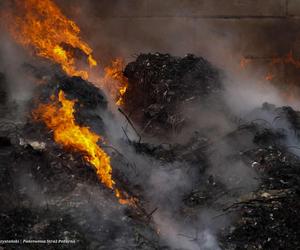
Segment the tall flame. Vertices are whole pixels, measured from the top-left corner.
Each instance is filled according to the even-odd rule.
[[[105,70],[105,75],[104,79],[105,87],[110,91],[112,96],[117,98],[116,105],[120,106],[124,103],[124,99],[123,98],[125,93],[126,93],[128,86],[128,80],[123,74],[123,70],[125,62],[122,58],[115,58],[117,59],[113,60],[110,66],[105,67],[104,72]]]
[[[75,22],[69,19],[64,15],[56,4],[51,0],[15,0],[15,6],[16,11],[8,11],[3,15],[8,23],[9,30],[15,40],[25,47],[32,49],[35,54],[41,57],[46,58],[60,65],[66,74],[70,76],[79,76],[86,80],[89,79],[89,68],[97,66],[97,62],[92,55],[93,50],[87,43],[80,38],[80,29]],[[107,89],[111,96],[116,99],[116,103],[118,106],[124,103],[123,97],[127,89],[128,83],[127,78],[123,75],[122,71],[124,67],[124,60],[120,58],[116,58],[111,64],[104,69],[105,74],[103,78],[99,77],[96,81]],[[85,66],[81,63],[83,57],[86,61]]]
[[[94,133],[87,127],[81,127],[75,122],[74,113],[74,107],[75,101],[66,99],[64,92],[60,91],[58,96],[58,100],[54,100],[54,102],[49,104],[41,104],[33,113],[35,119],[44,121],[47,127],[53,131],[54,135],[54,140],[68,149],[80,152],[84,155],[85,160],[95,167],[97,173],[102,183],[112,190],[115,183],[112,178],[112,168],[110,164],[110,157],[99,147],[97,143],[102,138]]]
[[[74,50],[79,50],[85,54],[87,63],[90,67],[98,65],[92,55],[92,50],[87,43],[82,40],[79,35],[80,31],[79,27],[71,20],[67,18],[51,0],[16,0],[16,7],[18,15],[11,13],[7,14],[9,24],[9,28],[14,38],[24,46],[33,48],[37,55],[51,60],[61,65],[62,69],[69,75],[74,76],[80,76],[86,80],[88,77],[88,71],[83,69],[79,69],[76,63],[76,59],[73,52],[67,49],[64,45],[68,46]]]
[[[15,0],[17,12],[8,12],[4,16],[8,22],[9,29],[13,37],[26,48],[31,48],[39,56],[60,64],[65,73],[71,76],[79,76],[84,79],[88,79],[89,75],[85,67],[79,63],[77,64],[78,54],[86,59],[87,65],[90,67],[97,66],[97,62],[93,57],[91,47],[79,37],[80,29],[76,23],[66,17],[52,0]],[[93,132],[87,127],[82,127],[77,124],[74,117],[74,107],[75,101],[66,99],[63,91],[59,91],[58,100],[53,97],[53,103],[47,104],[41,104],[33,113],[34,118],[43,121],[49,129],[53,130],[54,136],[54,140],[68,149],[80,152],[84,155],[85,160],[95,167],[98,176],[102,183],[109,188],[114,190],[115,195],[121,204],[132,204],[136,200],[125,193],[115,188],[115,183],[112,177],[112,168],[110,162],[110,158],[101,147],[97,144],[102,138]],[[110,68],[105,68],[106,75],[102,81],[113,80],[118,82],[117,85],[109,86],[113,89],[117,88],[119,93],[118,98],[120,103],[127,87],[127,80],[123,75],[121,70],[124,64],[124,60],[116,59]]]

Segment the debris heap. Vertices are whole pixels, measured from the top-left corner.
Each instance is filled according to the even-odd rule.
[[[92,166],[85,162],[80,152],[69,151],[54,142],[51,132],[42,124],[30,119],[17,124],[0,116],[0,221],[1,225],[0,234],[4,239],[76,239],[76,244],[62,245],[62,249],[123,249],[149,250],[160,249],[172,250],[155,224],[154,216],[158,213],[164,214],[164,209],[170,209],[174,218],[188,228],[199,229],[199,215],[208,210],[214,212],[206,217],[211,227],[215,228],[219,246],[224,249],[298,249],[300,245],[299,215],[300,211],[299,149],[291,141],[298,142],[300,129],[300,113],[289,107],[276,107],[270,103],[263,106],[246,115],[247,119],[234,123],[233,130],[217,139],[205,130],[196,132],[185,142],[159,143],[121,140],[118,149],[108,144],[104,145],[112,161],[114,180],[128,193],[139,199],[135,207],[120,205],[111,191],[101,185]],[[222,89],[218,72],[204,59],[189,55],[184,58],[175,58],[169,55],[157,54],[141,55],[124,70],[130,84],[126,93],[124,107],[137,127],[147,126],[146,131],[158,135],[172,127],[171,117],[178,114],[179,106],[194,100],[200,105],[211,97],[221,102],[220,95]],[[75,118],[78,124],[89,127],[95,132],[105,136],[107,129],[103,120],[107,105],[103,93],[88,82],[78,77],[69,77],[59,74],[48,78],[47,82],[37,87],[35,97],[28,106],[29,113],[40,103],[47,103],[62,90],[69,99],[77,99]],[[180,171],[189,176],[190,186],[185,189],[170,188],[169,192],[177,197],[174,202],[172,195],[165,197],[162,191],[154,201],[149,190],[148,176],[162,169],[166,173]],[[180,232],[176,236],[201,246],[201,236]],[[255,182],[252,189],[245,188],[245,180]],[[151,114],[150,106],[156,104],[162,108]],[[240,172],[241,165],[246,173],[256,173],[245,178]],[[18,244],[12,249],[31,249]],[[260,118],[261,114],[272,118],[268,121]],[[2,109],[6,104],[0,104],[0,113],[10,108]],[[225,150],[217,151],[220,146]]]
[[[128,78],[128,87],[126,92],[123,97],[124,101],[124,107],[133,120],[140,125],[141,129],[145,132],[158,135],[162,135],[171,130],[179,131],[182,127],[185,121],[185,117],[180,110],[181,106],[196,101],[203,101],[219,92],[222,88],[219,71],[206,60],[203,58],[189,54],[182,58],[178,57],[174,57],[168,54],[155,53],[155,54],[140,54],[135,61],[128,64],[123,74]]]
[[[81,153],[64,149],[53,141],[52,131],[48,131],[44,124],[34,121],[29,114],[28,119],[22,123],[0,119],[0,171],[1,175],[0,210],[0,222],[2,226],[0,230],[1,239],[36,240],[47,240],[51,241],[60,240],[70,242],[61,244],[61,249],[96,249],[100,248],[107,249],[122,249],[120,247],[136,245],[133,249],[141,249],[140,245],[148,244],[154,248],[158,247],[157,235],[154,230],[138,220],[133,220],[128,217],[124,218],[124,211],[126,207],[121,205],[110,189],[101,184],[92,165],[88,164]],[[35,97],[29,105],[29,112],[41,103],[47,103],[57,92],[64,91],[69,98],[77,99],[76,110],[76,118],[77,122],[89,127],[94,131],[105,134],[106,129],[103,123],[101,115],[106,110],[106,101],[102,92],[90,83],[78,77],[69,77],[61,75],[50,78],[46,85],[38,86],[35,92]],[[13,244],[11,249],[32,249],[32,244]],[[55,249],[52,244],[45,244],[46,248]],[[144,234],[152,236],[150,241]]]

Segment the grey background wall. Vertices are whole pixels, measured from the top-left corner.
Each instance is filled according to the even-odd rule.
[[[103,59],[122,56],[129,60],[137,53],[154,51],[167,52],[177,55],[192,53],[205,56],[219,65],[238,62],[239,58],[247,57],[252,59],[252,66],[258,70],[267,65],[273,57],[286,55],[289,51],[293,51],[296,57],[300,56],[300,0],[97,0],[57,0],[58,5],[62,7],[63,11],[77,22],[82,29],[82,33],[93,47],[98,58]],[[277,69],[284,75],[286,70],[281,67]]]

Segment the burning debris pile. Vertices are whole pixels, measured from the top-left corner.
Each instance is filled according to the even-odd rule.
[[[120,204],[122,197],[116,197],[109,189],[111,183],[98,172],[96,163],[88,156],[88,149],[74,147],[80,143],[80,134],[73,133],[74,141],[64,138],[70,145],[65,145],[56,137],[60,124],[55,124],[50,133],[44,123],[36,120],[31,117],[25,123],[17,125],[12,121],[1,120],[1,174],[1,223],[1,237],[7,239],[48,240],[53,241],[60,239],[68,242],[62,245],[62,249],[95,249],[99,247],[106,249],[118,249],[122,246],[133,244],[141,245],[148,241],[136,230],[140,230],[144,233],[152,235],[151,239],[156,239],[147,244],[157,246],[157,237],[152,228],[124,216],[127,207]],[[45,108],[47,103],[49,110],[44,109],[42,115],[47,116],[51,110],[60,116],[51,118],[66,119],[62,111],[52,109],[60,106],[69,105],[73,98],[77,100],[75,107],[76,115],[75,122],[87,133],[96,137],[93,131],[104,134],[106,130],[100,114],[106,111],[106,101],[102,92],[91,84],[77,77],[56,76],[46,85],[36,87],[36,96],[29,105],[29,110],[33,111],[34,116],[39,115],[40,108]],[[69,131],[68,127],[74,125],[69,119],[68,123],[58,122],[66,127],[64,133]],[[28,249],[23,245],[15,244],[14,249]],[[59,96],[61,104],[54,103],[57,96]],[[94,146],[90,141],[88,147]],[[49,123],[54,122],[47,117]]]
[[[88,79],[89,68],[98,65],[92,55],[92,50],[86,42],[79,37],[80,29],[76,24],[76,23],[66,17],[56,5],[55,3],[50,0],[39,1],[33,0],[22,1],[18,0],[11,4],[11,10],[1,13],[7,23],[11,34],[17,41],[25,47],[30,48],[39,56],[55,62],[60,65],[65,72],[69,75],[76,76],[80,76],[85,79]]]
[[[129,63],[125,69],[124,74],[128,79],[128,87],[123,97],[124,103],[124,107],[131,116],[133,120],[141,126],[143,132],[159,135],[165,134],[168,131],[180,131],[184,123],[186,118],[180,109],[182,105],[206,100],[212,95],[216,95],[222,87],[218,70],[203,58],[192,55],[188,55],[183,58],[176,57],[166,54],[154,53],[156,54],[142,54],[137,57],[136,61]]]
[[[299,151],[300,113],[289,107],[278,107],[267,103],[237,118],[227,101],[224,93],[226,88],[221,79],[223,73],[203,58],[189,55],[182,58],[160,53],[139,55],[134,62],[128,63],[123,73],[124,59],[115,59],[110,66],[99,68],[92,54],[92,49],[80,36],[80,29],[73,21],[67,18],[51,0],[17,0],[10,4],[7,13],[1,13],[12,37],[32,54],[41,58],[20,67],[35,84],[33,95],[26,103],[11,100],[9,84],[5,74],[0,73],[0,176],[1,180],[0,205],[1,240],[15,239],[21,242],[10,245],[4,249],[41,249],[40,244],[47,244],[48,249],[57,249],[55,244],[61,243],[59,249],[174,249],[178,250],[261,249],[298,249],[300,245],[299,216],[300,206],[299,173],[300,155]],[[101,87],[126,119],[121,119],[108,102],[104,93],[95,86]],[[90,82],[95,69],[105,73],[96,77],[94,85]],[[135,140],[130,137],[132,130],[140,137]],[[26,116],[19,117],[19,105]]]
[[[37,100],[33,104],[45,103],[49,103],[53,97],[57,97],[61,91],[66,94],[69,100],[75,100],[75,112],[76,120],[79,124],[83,124],[87,125],[93,129],[96,133],[100,134],[104,134],[105,132],[103,120],[99,115],[97,111],[107,109],[107,102],[103,92],[90,83],[84,80],[79,77],[68,77],[63,75],[59,75],[52,79],[47,85],[43,85],[39,86],[36,90],[35,96],[37,96]]]
[[[213,128],[196,131],[189,140],[181,143],[155,144],[144,142],[121,140],[117,148],[108,141],[95,141],[111,161],[111,177],[120,192],[134,197],[134,203],[123,201],[98,174],[93,161],[89,161],[88,151],[65,144],[59,140],[55,134],[59,125],[48,119],[53,126],[47,124],[47,107],[63,119],[63,115],[59,109],[64,107],[64,101],[74,108],[74,124],[109,139],[109,130],[104,121],[109,112],[104,94],[90,83],[78,77],[70,77],[59,74],[47,77],[47,83],[36,88],[35,97],[28,106],[30,112],[36,115],[41,103],[44,111],[37,113],[44,118],[39,122],[31,117],[24,123],[16,125],[3,120],[1,128],[1,212],[2,236],[6,238],[51,239],[77,240],[71,249],[122,249],[126,247],[132,249],[175,249],[174,244],[179,244],[179,249],[264,249],[288,246],[291,250],[299,247],[299,230],[295,221],[299,214],[299,160],[296,147],[290,147],[286,142],[292,143],[291,136],[299,134],[299,114],[290,107],[277,108],[273,105],[266,104],[250,113],[242,125],[233,121],[234,129],[222,137],[213,137]],[[209,87],[195,89],[169,83],[172,94],[167,101],[151,87],[145,92],[142,80],[147,74],[142,67],[141,73],[136,68],[134,89],[129,85],[124,99],[126,106],[131,90],[139,94],[136,101],[140,103],[144,92],[146,101],[137,111],[142,112],[152,100],[166,106],[160,114],[172,115],[177,111],[171,104],[183,105],[187,98],[209,99],[210,94],[219,99],[222,90],[218,80],[218,75],[201,78]],[[167,125],[161,120],[156,120],[155,127],[164,132]],[[190,55],[184,59],[188,61],[207,62]],[[167,68],[176,68],[182,59],[177,58]],[[205,65],[203,70],[199,65],[196,72],[214,72]],[[145,56],[167,58],[171,60],[172,56],[156,54]],[[134,124],[142,128],[145,120],[134,120]],[[176,222],[173,233],[170,237],[169,225]],[[65,133],[73,122],[64,123]],[[128,64],[126,76],[135,63]],[[205,220],[200,214],[210,211]],[[267,114],[271,121],[261,119]],[[213,230],[216,239],[210,238]],[[184,182],[181,178],[187,178],[188,182]],[[190,85],[193,78],[188,78]],[[25,249],[19,246],[14,249]]]

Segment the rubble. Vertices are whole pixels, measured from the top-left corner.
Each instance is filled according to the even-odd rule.
[[[261,175],[263,180],[257,191],[251,194],[247,197],[241,197],[240,200],[223,210],[239,212],[239,220],[233,225],[230,233],[223,238],[224,248],[229,249],[295,249],[299,248],[299,239],[300,231],[297,225],[297,218],[299,218],[300,199],[299,192],[300,184],[299,173],[299,158],[283,149],[273,147],[257,148],[245,153],[245,155],[258,163],[254,167]]]
[[[296,135],[298,134],[297,122],[300,117],[298,112],[289,107],[278,107],[268,104],[263,104],[263,106],[252,112],[270,112],[275,119],[282,119],[285,127],[270,127],[268,122],[257,120],[239,127],[217,142],[213,142],[208,139],[203,140],[197,133],[193,137],[194,141],[203,141],[199,144],[188,143],[184,145],[162,145],[156,146],[145,143],[134,144],[138,152],[155,157],[165,162],[182,161],[192,164],[196,161],[196,168],[202,176],[195,185],[194,189],[184,197],[183,202],[186,206],[184,210],[187,216],[191,216],[199,209],[209,207],[220,211],[216,218],[233,214],[233,223],[219,232],[220,248],[225,249],[297,249],[300,244],[299,240],[300,232],[295,221],[299,216],[300,206],[299,200],[300,188],[299,170],[300,160],[299,156],[286,145],[286,139],[291,132]],[[209,174],[211,166],[208,157],[215,144],[221,144],[224,142],[229,145],[233,145],[240,150],[228,156],[227,162],[229,167],[232,159],[239,159],[258,174],[260,185],[253,191],[228,189],[220,178]],[[192,162],[181,154],[185,151],[197,158]],[[296,148],[297,153],[300,148]],[[195,170],[190,172],[195,174]],[[286,121],[290,123],[289,127]]]
[[[149,155],[163,162],[173,163],[174,162],[187,162],[192,165],[196,165],[200,168],[204,168],[205,165],[207,165],[206,152],[209,145],[208,139],[203,137],[199,134],[195,133],[193,137],[189,141],[184,144],[177,144],[179,143],[171,144],[165,144],[157,145],[149,143],[132,142],[133,146],[138,154],[142,154]]]
[[[1,237],[9,239],[21,238],[31,240],[47,239],[76,240],[76,244],[62,245],[62,249],[172,249],[161,237],[156,229],[153,217],[167,206],[171,206],[175,218],[181,222],[198,230],[199,214],[208,209],[215,212],[208,215],[211,226],[217,228],[217,237],[221,249],[299,249],[300,230],[297,228],[300,208],[299,197],[299,171],[300,159],[296,149],[287,144],[287,138],[293,134],[297,135],[299,130],[299,113],[289,107],[279,107],[269,104],[265,104],[248,115],[249,120],[235,123],[234,129],[221,138],[212,136],[204,130],[195,131],[189,139],[183,142],[170,142],[136,141],[122,140],[120,144],[140,157],[145,157],[149,162],[149,168],[138,166],[115,148],[107,144],[102,147],[109,152],[112,162],[114,179],[118,186],[138,199],[138,208],[119,204],[112,191],[101,185],[92,167],[87,163],[79,152],[72,152],[62,148],[54,142],[50,131],[29,117],[25,124],[7,125],[1,117],[0,126],[0,209]],[[143,132],[156,134],[159,139],[163,130],[167,131],[171,125],[167,121],[179,111],[178,107],[190,101],[203,102],[211,97],[219,101],[219,94],[222,90],[217,71],[204,60],[190,55],[182,59],[160,54],[140,55],[136,61],[128,65],[125,72],[131,84],[125,97],[125,109],[132,119],[134,126],[143,127],[149,123],[149,117],[156,117]],[[29,104],[30,111],[40,103],[47,102],[62,89],[70,99],[77,99],[76,108],[76,122],[82,125],[91,127],[93,131],[105,136],[107,131],[103,119],[107,106],[104,94],[90,83],[79,78],[58,75],[45,78],[47,84],[37,87],[34,100]],[[190,187],[185,190],[178,190],[177,205],[173,207],[172,198],[164,204],[151,202],[146,185],[142,182],[150,177],[148,172],[163,168],[171,172],[178,169],[190,177]],[[235,172],[234,163],[244,164],[244,170],[255,171],[255,189],[243,189],[243,180]],[[265,121],[252,118],[261,112],[268,112],[273,120]],[[195,242],[202,240],[199,235],[176,235]],[[220,158],[217,150],[218,146],[233,147]],[[216,171],[212,171],[214,167],[212,160],[220,160],[216,163],[223,166]],[[232,171],[232,176],[223,176],[227,169]],[[27,249],[22,246],[14,245],[14,249]],[[231,188],[227,185],[229,181],[233,183]],[[231,221],[227,225],[223,220]],[[155,84],[159,79],[163,80]],[[136,116],[132,112],[137,111]]]
[[[122,249],[127,246],[131,249],[155,249],[159,245],[156,233],[152,227],[138,220],[134,220],[129,217],[124,217],[124,211],[126,207],[120,205],[112,192],[101,185],[94,171],[93,167],[86,163],[82,155],[78,152],[70,152],[63,149],[53,141],[52,134],[46,129],[44,125],[35,121],[29,116],[27,122],[19,126],[17,135],[14,126],[4,126],[4,122],[0,122],[0,132],[4,134],[1,138],[0,151],[0,169],[1,177],[0,208],[1,238],[11,238],[31,240],[76,240],[75,244],[62,244],[60,249],[96,249],[100,247],[104,249]],[[49,101],[53,94],[58,93],[60,89],[64,90],[67,96],[78,100],[76,106],[76,118],[78,122],[90,127],[99,133],[105,134],[105,127],[99,114],[106,108],[106,102],[103,94],[91,84],[77,77],[72,78],[55,76],[44,86],[36,88],[36,97],[29,105],[31,111],[40,103]],[[27,249],[27,244],[20,245],[16,244],[13,249]],[[137,212],[131,211],[131,216],[138,217]],[[28,250],[33,245],[28,244]],[[51,248],[52,244],[45,246]],[[115,216],[109,216],[110,212]]]
[[[223,88],[219,77],[220,72],[207,61],[203,58],[189,54],[182,58],[176,57],[166,54],[154,53],[156,54],[142,54],[137,57],[135,61],[128,64],[125,69],[124,74],[128,79],[128,87],[126,92],[123,97],[125,109],[135,123],[139,124],[142,132],[146,132],[155,135],[164,135],[173,131],[180,131],[185,122],[186,117],[181,112],[180,107],[191,102],[204,101],[212,95],[216,95]]]
[[[31,147],[35,150],[38,151],[44,151],[46,147],[46,143],[44,142],[34,141],[30,140],[26,140],[22,138],[20,138],[20,145],[26,147],[30,146]]]

